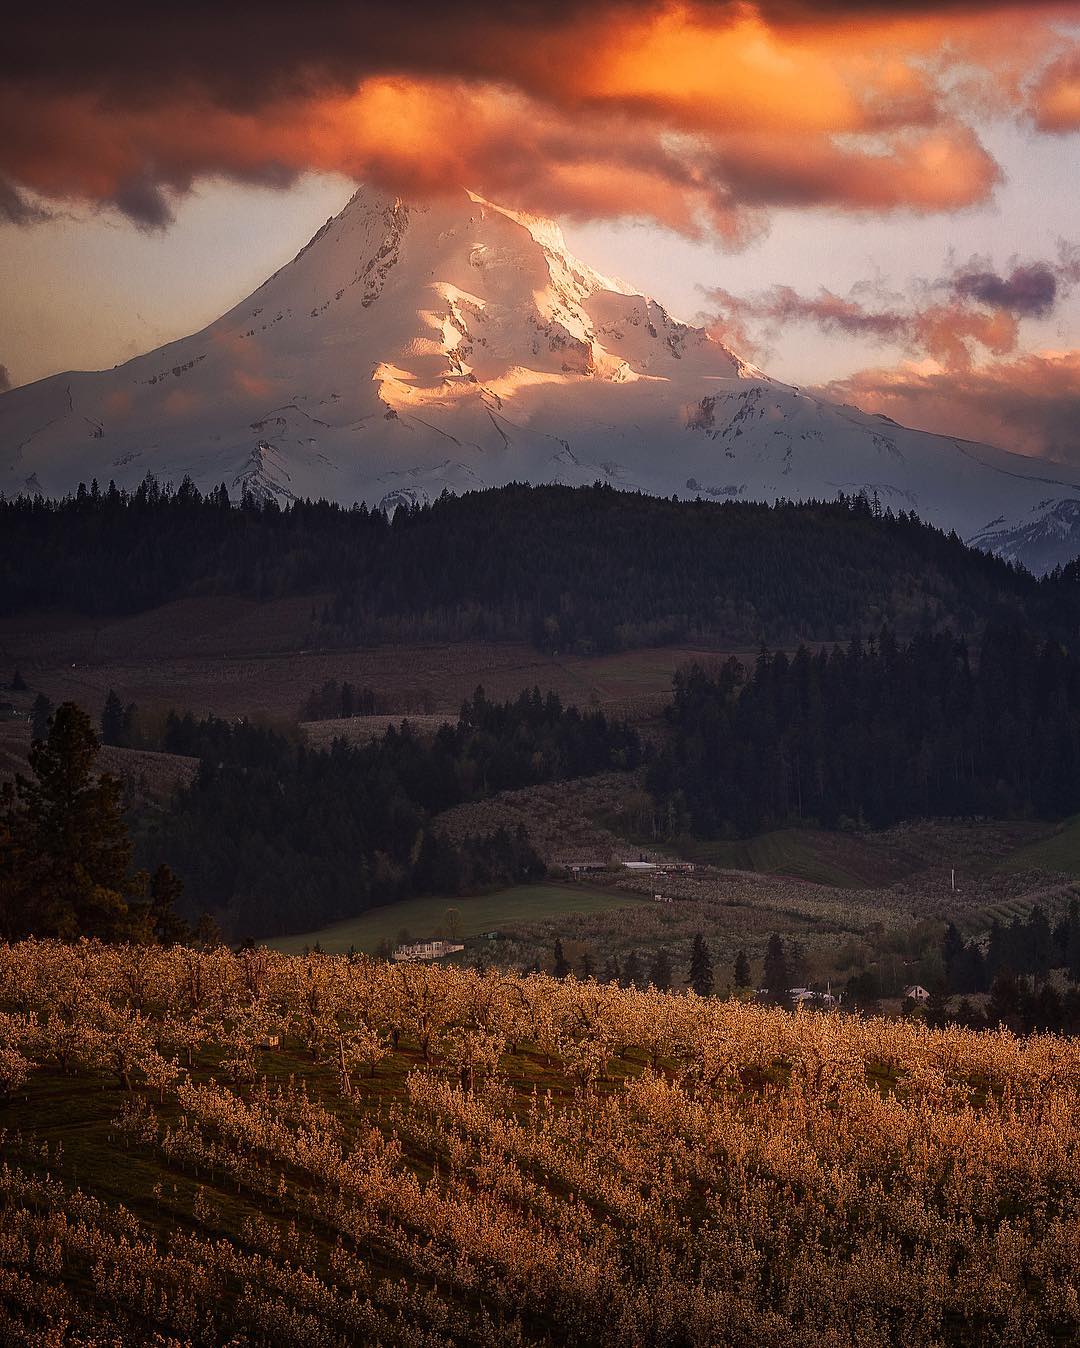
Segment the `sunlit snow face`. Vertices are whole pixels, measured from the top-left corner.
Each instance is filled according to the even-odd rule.
[[[115,5],[85,24],[76,17],[43,43],[33,16],[20,16],[5,32],[13,54],[0,85],[0,214],[14,223],[0,230],[0,357],[16,384],[64,367],[106,365],[198,326],[257,284],[347,195],[346,179],[363,178],[422,199],[473,186],[492,200],[563,217],[578,252],[663,298],[685,317],[704,307],[697,285],[740,293],[781,283],[813,295],[821,285],[839,296],[872,282],[904,289],[934,276],[950,254],[1043,257],[1075,226],[1070,188],[1079,113],[1074,13],[1060,4],[896,6],[799,3],[649,5],[626,0],[587,5],[565,0],[556,6],[411,6],[408,20],[381,2],[298,16],[275,4],[135,23]],[[863,376],[862,396],[885,398],[881,377],[871,392],[865,367],[893,368],[912,354],[902,348],[790,322],[768,336],[769,368],[797,383]],[[1065,295],[1051,313],[1030,320],[1002,357],[1074,347],[1078,302]],[[908,415],[923,394],[912,377],[907,384]],[[1021,372],[1004,363],[994,378],[1016,384]],[[118,211],[143,228],[138,235],[116,225]],[[1050,450],[1047,438],[1017,447]]]

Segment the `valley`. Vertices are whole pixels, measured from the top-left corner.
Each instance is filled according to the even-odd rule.
[[[602,707],[639,721],[655,715],[667,700],[675,668],[695,659],[753,658],[752,649],[661,646],[590,657],[571,652],[549,655],[519,642],[398,643],[366,648],[308,648],[313,609],[321,609],[325,595],[262,602],[221,598],[181,600],[134,615],[91,619],[83,615],[54,613],[42,618],[0,618],[0,670],[17,668],[56,703],[68,697],[96,709],[110,688],[150,712],[175,708],[226,717],[257,714],[296,722],[308,695],[330,679],[372,689],[394,714],[453,715],[480,683],[490,694],[508,698],[535,684],[583,707]],[[322,742],[330,731],[312,724],[308,732]],[[358,732],[362,727],[345,725],[340,730]]]
[[[6,11],[0,65],[0,1348],[1078,1348],[1080,1328],[1080,252],[1076,204],[1080,86],[1080,0],[856,2],[575,0],[138,5],[110,0]]]

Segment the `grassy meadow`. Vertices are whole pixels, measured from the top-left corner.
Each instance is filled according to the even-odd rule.
[[[616,908],[640,905],[644,901],[640,895],[580,886],[545,883],[516,886],[484,895],[463,898],[421,897],[370,910],[358,916],[311,932],[274,939],[266,944],[287,954],[299,954],[317,944],[328,954],[345,953],[351,948],[373,954],[383,941],[396,942],[401,931],[406,930],[413,939],[429,939],[440,928],[447,929],[447,910],[453,908],[459,913],[459,936],[468,938],[518,923],[540,921],[569,914],[596,914]]]
[[[1073,816],[1048,836],[1017,849],[998,863],[998,868],[1007,871],[1041,870],[1080,877],[1080,816]]]

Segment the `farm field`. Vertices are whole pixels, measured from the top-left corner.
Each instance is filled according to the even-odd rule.
[[[818,829],[788,828],[734,841],[678,840],[677,855],[723,868],[753,871],[842,888],[865,888],[891,884],[914,873],[935,870],[946,874],[955,867],[959,876],[974,876],[987,867],[997,865],[1015,870],[1061,870],[1040,860],[1040,850],[1051,826],[1025,821],[998,821],[973,824],[945,820],[919,821],[876,832],[832,832]],[[1077,865],[1080,869],[1080,827],[1074,841]]]
[[[138,798],[161,803],[167,800],[176,786],[189,784],[198,768],[198,760],[185,756],[105,745],[100,747],[97,759],[98,768],[119,777],[127,783]],[[27,757],[31,744],[31,728],[27,721],[0,722],[0,782],[12,780],[17,773],[28,774]]]
[[[1076,1040],[802,1012],[584,983],[321,956],[34,942],[0,948],[4,1147],[0,1341],[17,1346],[50,1343],[340,1348],[371,1342],[391,1348],[708,1348],[715,1344],[848,1348],[1055,1348],[1080,1336],[1075,1287],[1080,1201],[1080,1063]]]
[[[785,829],[767,833],[745,840],[717,841],[681,840],[677,850],[679,856],[725,869],[762,872],[840,888],[860,888],[897,879],[897,862],[882,849],[859,837],[849,837],[808,829]]]
[[[668,698],[673,672],[686,661],[726,658],[726,653],[689,647],[658,647],[601,656],[547,655],[523,644],[468,643],[382,646],[362,649],[307,648],[312,611],[324,602],[322,596],[258,602],[229,598],[184,599],[138,615],[94,619],[81,615],[45,614],[0,620],[0,672],[18,667],[34,691],[43,690],[55,703],[72,698],[96,715],[110,686],[126,701],[157,710],[173,707],[224,716],[261,714],[295,720],[309,692],[331,679],[373,689],[393,713],[455,714],[480,683],[491,697],[508,698],[535,684],[580,707],[601,706],[615,714],[643,718],[655,716]],[[752,661],[753,652],[734,652]]]
[[[1073,816],[1050,834],[1014,851],[996,862],[997,868],[1008,871],[1035,869],[1080,877],[1080,817]]]
[[[426,939],[444,924],[447,908],[455,908],[460,916],[460,935],[470,937],[518,923],[544,921],[570,914],[596,914],[620,907],[633,907],[642,904],[642,895],[573,885],[537,884],[517,886],[482,896],[459,898],[422,897],[374,909],[355,918],[304,934],[273,939],[265,944],[284,953],[296,954],[317,944],[328,954],[347,952],[351,947],[372,954],[383,941],[396,942],[399,933],[406,929],[413,939]]]

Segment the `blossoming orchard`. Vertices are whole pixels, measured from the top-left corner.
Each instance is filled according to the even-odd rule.
[[[1080,1337],[1080,1041],[766,1008],[593,983],[324,956],[32,941],[0,948],[0,1088],[4,1097],[0,1202],[0,1337],[5,1343],[513,1345],[926,1345],[1064,1345]]]

